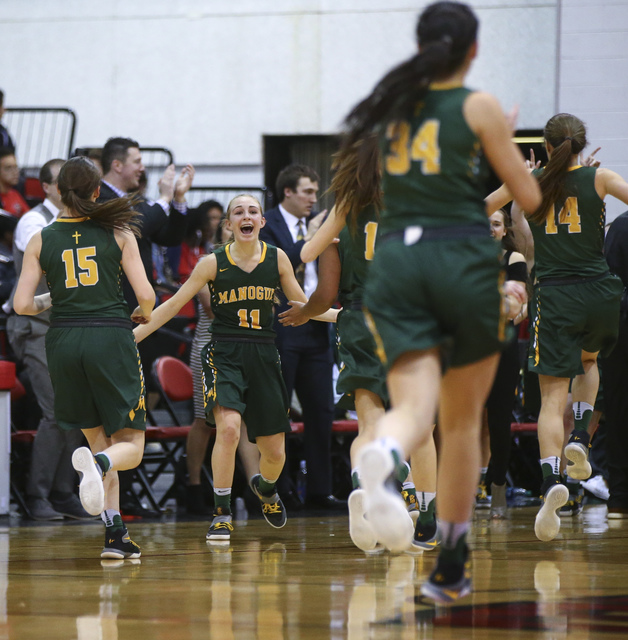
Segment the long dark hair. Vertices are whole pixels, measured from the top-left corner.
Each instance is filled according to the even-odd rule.
[[[547,123],[544,130],[545,141],[553,147],[549,161],[539,177],[539,184],[542,196],[541,203],[537,210],[528,216],[529,220],[535,224],[542,224],[545,220],[550,209],[555,203],[563,201],[567,196],[565,185],[565,180],[572,157],[579,154],[587,145],[586,128],[583,122],[578,118],[568,113],[561,113],[552,117]]]
[[[517,244],[517,240],[514,233],[511,213],[504,209],[500,209],[495,212],[501,214],[503,220],[504,228],[506,232],[501,241],[501,246],[505,251],[516,252],[520,251]]]
[[[136,220],[138,213],[131,208],[136,201],[136,198],[124,197],[116,198],[103,203],[92,202],[91,198],[100,183],[101,175],[95,164],[88,157],[77,156],[64,163],[60,170],[57,182],[63,204],[71,210],[82,216],[88,217],[98,224],[109,229],[131,230],[139,236]]]
[[[362,140],[358,141],[350,147],[344,146],[334,156],[331,168],[336,170],[329,190],[335,194],[337,215],[345,217],[353,234],[355,232],[358,214],[369,205],[374,205],[379,212],[382,203],[380,155],[377,137],[372,134]]]
[[[460,67],[477,36],[478,20],[470,7],[462,3],[443,1],[428,6],[420,16],[416,30],[419,52],[387,73],[378,83],[370,95],[355,106],[346,118],[348,133],[344,144],[350,147],[358,140],[374,130],[379,125],[400,119],[407,119],[412,116],[417,104],[426,94],[431,82],[448,77]]]

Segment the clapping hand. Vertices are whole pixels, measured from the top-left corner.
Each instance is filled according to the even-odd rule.
[[[174,164],[170,164],[165,171],[158,183],[159,193],[161,198],[169,202],[173,199],[174,193],[175,168]]]
[[[195,170],[192,164],[187,164],[182,170],[176,181],[174,189],[174,199],[180,202],[184,201],[186,195],[192,185],[195,174]]]

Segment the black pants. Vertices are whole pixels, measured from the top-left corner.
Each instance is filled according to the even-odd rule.
[[[487,411],[491,453],[489,473],[492,482],[498,485],[503,485],[506,481],[506,476],[510,460],[512,414],[515,401],[515,392],[520,373],[520,366],[518,340],[516,335],[502,353],[493,385],[486,404]]]
[[[603,386],[606,423],[606,445],[608,472],[608,479],[610,495],[608,505],[614,507],[628,507],[628,319],[624,310],[620,323],[618,340],[612,353],[607,357],[602,359],[602,380]]]

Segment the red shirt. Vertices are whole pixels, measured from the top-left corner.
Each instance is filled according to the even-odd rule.
[[[19,192],[15,189],[11,189],[5,193],[0,193],[0,207],[12,215],[19,218],[23,214],[29,210],[29,207]]]

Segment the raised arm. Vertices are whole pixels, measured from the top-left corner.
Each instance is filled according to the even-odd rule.
[[[155,304],[155,293],[147,277],[142,263],[136,238],[131,231],[115,230],[115,237],[122,251],[122,268],[132,288],[138,302],[138,308],[141,313],[134,312],[133,319],[137,322],[145,323],[149,320]]]
[[[217,264],[215,255],[212,254],[201,259],[197,264],[189,278],[182,286],[173,297],[161,304],[153,311],[150,321],[135,328],[134,333],[136,342],[139,342],[155,331],[178,313],[180,309],[202,289],[207,283],[215,279]]]
[[[610,195],[618,199],[628,205],[628,184],[620,175],[615,172],[605,168],[600,168],[596,170],[595,185],[596,190],[603,200],[606,195]]]
[[[32,237],[27,246],[24,255],[22,269],[16,290],[13,302],[13,307],[16,313],[23,315],[36,315],[40,313],[51,306],[51,300],[50,293],[35,296],[35,293],[42,276],[42,271],[39,260],[42,245],[41,238],[41,230]]]
[[[337,237],[345,225],[346,220],[343,216],[337,215],[337,207],[334,206],[329,215],[311,239],[306,242],[301,249],[300,255],[301,259],[304,263],[311,262],[320,256],[325,250]]]
[[[300,304],[290,300],[291,308],[279,315],[281,324],[289,326],[300,326],[309,320],[326,312],[333,305],[337,298],[341,274],[341,264],[337,246],[332,244],[324,250],[320,258],[318,271],[319,275],[317,287],[305,305]]]
[[[285,253],[281,249],[277,249],[278,255],[278,263],[281,287],[287,299],[291,301],[303,303],[307,303],[307,298],[297,281],[290,261]],[[338,311],[329,309],[324,313],[311,318],[317,320],[331,322],[335,322]]]
[[[470,127],[479,137],[486,156],[498,176],[506,186],[513,198],[527,211],[534,212],[541,203],[541,194],[537,180],[529,173],[523,156],[511,139],[511,131],[505,116],[496,98],[488,94],[480,92],[473,92],[466,100],[464,106],[464,116]]]

